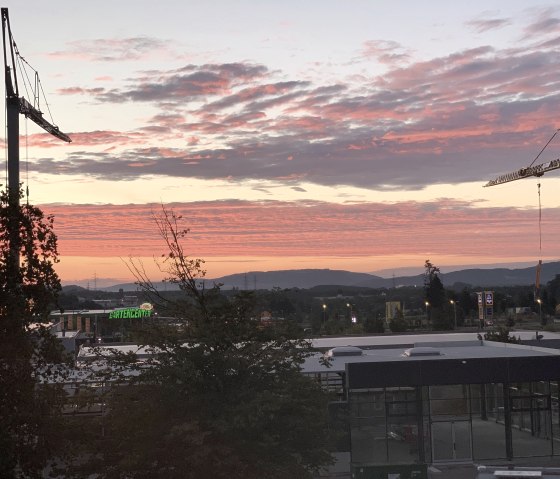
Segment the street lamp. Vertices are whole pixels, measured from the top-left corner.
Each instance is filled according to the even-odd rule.
[[[426,323],[428,326],[429,322],[428,312],[428,308],[430,305],[431,304],[427,301],[425,301],[426,320]]]
[[[542,301],[539,297],[537,300],[537,302],[539,305],[539,316],[540,324],[543,325],[542,318]]]
[[[323,309],[323,325],[326,321],[326,313],[327,305],[325,304],[322,305]]]
[[[352,323],[356,323],[356,319],[353,313],[352,305],[349,303],[348,303],[345,305],[349,308],[350,312],[350,319]]]
[[[454,305],[453,306],[454,316],[454,328],[457,329],[457,323],[456,306],[456,301],[452,300],[450,300],[450,304]]]

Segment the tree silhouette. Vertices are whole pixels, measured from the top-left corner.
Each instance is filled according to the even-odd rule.
[[[28,204],[16,207],[8,201],[8,194],[4,191],[0,196],[0,438],[0,477],[38,477],[45,464],[53,457],[57,442],[55,435],[61,423],[57,420],[63,400],[63,393],[59,387],[46,384],[46,378],[54,378],[55,370],[48,366],[62,360],[61,350],[55,338],[50,335],[47,328],[49,310],[55,302],[61,286],[53,265],[58,261],[57,239],[53,229],[53,218],[44,215],[40,209]]]
[[[181,298],[171,300],[162,296],[147,276],[141,263],[132,260],[130,265],[139,285],[163,311],[175,318],[172,327],[159,326],[147,331],[144,340],[154,351],[154,355],[141,365],[134,377],[123,377],[121,386],[114,385],[108,399],[108,413],[103,419],[103,434],[91,427],[83,437],[83,449],[78,452],[80,460],[73,463],[77,478],[93,472],[100,478],[240,478],[309,478],[322,466],[330,462],[328,420],[328,396],[315,381],[301,373],[301,364],[311,352],[309,343],[297,337],[287,321],[271,327],[264,327],[256,316],[254,292],[241,292],[230,298],[220,294],[219,285],[206,285],[203,261],[189,257],[182,247],[189,231],[180,228],[181,217],[164,208],[155,220],[168,251],[157,261],[167,281],[177,284],[185,294]]]
[[[440,269],[432,264],[429,260],[426,260],[425,265],[425,274],[424,283],[426,299],[432,309],[442,307],[445,303],[445,290],[439,276]]]

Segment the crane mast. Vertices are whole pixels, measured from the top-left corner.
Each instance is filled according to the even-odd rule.
[[[70,137],[64,133],[55,125],[51,123],[43,117],[43,113],[22,96],[20,98],[16,69],[16,57],[19,53],[11,31],[8,8],[1,8],[3,44],[3,51],[5,74],[6,104],[7,113],[8,175],[8,187],[11,200],[19,202],[19,113],[30,119],[40,127],[57,138],[67,142],[71,142]]]
[[[8,180],[8,207],[11,211],[7,227],[9,246],[9,270],[8,275],[11,286],[16,286],[21,283],[20,262],[20,251],[21,247],[19,211],[20,207],[20,167],[19,144],[19,114],[23,115],[31,120],[44,130],[57,138],[66,142],[71,142],[70,137],[64,133],[55,125],[51,123],[43,117],[43,113],[38,108],[39,104],[37,94],[34,98],[37,106],[33,105],[22,96],[20,96],[16,69],[16,60],[22,60],[17,49],[11,30],[10,22],[7,8],[1,8],[2,26],[3,53],[5,76],[7,144]],[[39,84],[37,71],[35,73],[37,89]]]

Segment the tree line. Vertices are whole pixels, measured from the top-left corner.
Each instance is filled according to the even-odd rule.
[[[439,269],[428,260],[425,265],[425,284],[421,287],[373,288],[330,285],[306,289],[296,288],[279,288],[251,291],[255,299],[255,314],[259,316],[267,312],[274,320],[290,321],[295,326],[315,335],[358,334],[378,333],[430,328],[437,330],[450,330],[478,323],[478,311],[477,292],[491,290],[494,294],[493,317],[512,326],[524,316],[511,313],[516,307],[531,310],[534,316],[539,314],[534,285],[484,287],[461,284],[445,285],[440,280]],[[59,298],[59,304],[65,310],[99,308],[92,299],[116,299],[120,294],[73,287],[63,288]],[[556,307],[560,301],[560,274],[540,289],[542,319],[545,323],[555,316]],[[395,318],[387,318],[386,303],[396,302],[401,305]],[[166,291],[160,294],[174,301],[185,294],[181,291]],[[221,290],[222,296],[231,297],[242,292],[238,290]],[[140,293],[140,302],[149,299]]]

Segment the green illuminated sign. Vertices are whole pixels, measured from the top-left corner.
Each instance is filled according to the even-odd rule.
[[[109,319],[132,319],[150,317],[152,313],[152,310],[137,308],[128,308],[112,311],[109,314]]]

